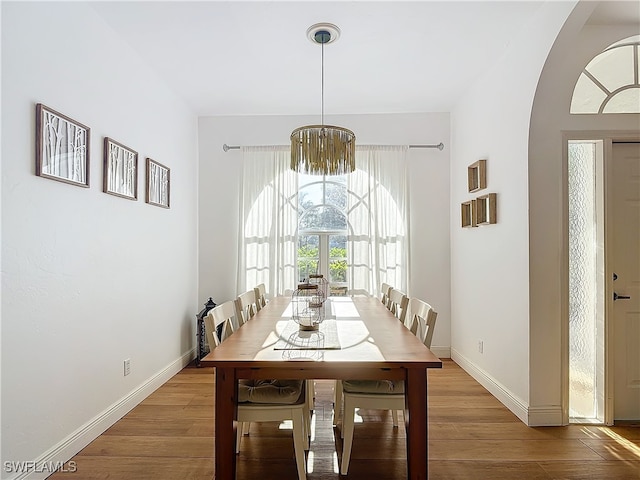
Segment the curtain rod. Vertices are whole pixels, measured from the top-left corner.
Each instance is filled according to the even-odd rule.
[[[444,145],[441,141],[439,144],[412,144],[408,145],[408,148],[436,148],[441,151],[444,147]],[[234,150],[239,149],[242,147],[238,145],[231,145],[233,146],[228,145],[225,143],[222,148],[224,152],[226,152],[230,150]]]

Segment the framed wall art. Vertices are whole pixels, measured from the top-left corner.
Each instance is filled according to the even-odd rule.
[[[461,225],[463,228],[468,227],[473,227],[477,226],[476,217],[476,200],[474,199],[469,201],[461,203]]]
[[[497,223],[497,215],[496,211],[497,207],[497,193],[491,193],[486,195],[481,196],[476,198],[477,223],[478,225],[489,224],[493,224]]]
[[[137,200],[138,170],[138,153],[135,151],[108,137],[104,137],[103,187],[103,192],[133,200]]]
[[[147,157],[146,162],[146,175],[147,179],[146,202],[150,204],[165,208],[170,208],[170,169],[167,167]]]
[[[486,188],[486,160],[479,160],[468,167],[468,191],[473,192]]]
[[[36,175],[83,187],[89,187],[89,174],[90,128],[38,102],[36,106]]]

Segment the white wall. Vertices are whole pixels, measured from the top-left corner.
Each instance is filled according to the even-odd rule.
[[[445,143],[445,149],[413,149],[409,150],[410,168],[412,273],[409,294],[423,298],[432,304],[439,314],[433,342],[433,351],[442,356],[449,356],[450,305],[449,284],[449,114],[364,115],[333,116],[325,122],[340,125],[354,130],[359,144],[387,144],[392,145]],[[199,120],[200,177],[199,182],[199,302],[204,303],[210,295],[218,304],[236,296],[237,238],[239,213],[238,195],[241,179],[241,154],[239,150],[222,151],[222,145],[286,145],[292,130],[302,125],[317,123],[317,116],[249,116],[245,117],[204,117]]]
[[[562,133],[574,131],[627,132],[634,131],[640,136],[640,115],[630,114],[606,115],[569,115],[570,103],[576,80],[589,61],[612,43],[640,32],[640,25],[584,25],[599,2],[582,2],[577,6],[558,37],[549,55],[541,75],[532,110],[529,146],[530,257],[531,389],[530,403],[532,410],[556,411],[561,407],[562,363],[562,346],[563,303],[568,301],[562,285],[567,258],[567,247],[563,235],[566,206],[563,200],[566,178],[563,168],[562,150],[563,144]]]
[[[65,460],[131,406],[125,399],[171,366],[178,368],[194,347],[197,276],[197,128],[195,116],[159,81],[86,3],[2,3],[2,461]],[[39,101],[91,127],[90,166],[90,189],[86,189],[34,176],[35,105]],[[102,193],[102,137],[109,136],[139,151],[139,199],[135,202]],[[144,200],[145,162],[147,155],[171,168],[171,210],[150,206]],[[131,375],[123,377],[123,359],[131,358]]]
[[[529,387],[529,314],[528,161],[529,118],[537,81],[552,43],[575,2],[549,2],[542,5],[527,27],[489,73],[474,84],[452,112],[451,219],[451,235],[452,357],[501,400],[524,421],[528,422]],[[460,203],[490,191],[497,193],[497,224],[465,229],[460,227]],[[473,194],[467,192],[467,166],[480,159],[487,159],[487,189]],[[478,349],[478,340],[484,341],[483,354]]]

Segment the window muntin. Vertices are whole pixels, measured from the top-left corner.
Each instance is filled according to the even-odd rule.
[[[582,73],[579,78],[574,91],[574,95],[572,99],[571,108],[570,112],[573,114],[588,113],[596,113],[599,111],[599,107],[603,104],[607,97],[607,94],[600,88],[584,73]],[[575,94],[579,91],[579,95]]]
[[[573,92],[570,110],[571,114],[628,113],[640,113],[640,34],[615,43],[591,60],[579,77]]]
[[[634,83],[634,60],[633,62],[634,49],[634,45],[627,45],[604,51],[590,62],[585,69],[590,73],[610,92],[617,90],[622,87]]]

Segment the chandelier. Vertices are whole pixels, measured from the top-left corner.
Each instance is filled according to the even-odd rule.
[[[355,135],[351,130],[341,127],[324,124],[324,45],[333,42],[338,39],[340,31],[336,25],[325,23],[319,23],[311,26],[307,31],[308,38],[313,42],[321,45],[321,70],[322,74],[321,81],[321,120],[320,125],[310,125],[297,128],[291,133],[291,169],[301,173],[316,175],[340,175],[353,172],[355,168]]]

